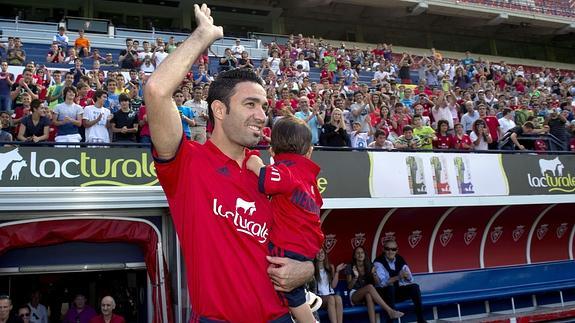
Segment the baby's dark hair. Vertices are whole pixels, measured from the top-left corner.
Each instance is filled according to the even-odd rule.
[[[271,138],[271,142],[270,144],[275,154],[286,153],[292,153],[302,155],[306,155],[312,145],[312,134],[308,125],[302,120],[292,116],[286,116],[277,121],[272,128]]]

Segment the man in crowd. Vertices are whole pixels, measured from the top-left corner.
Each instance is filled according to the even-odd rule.
[[[12,106],[11,92],[11,88],[14,82],[14,75],[8,72],[8,63],[5,61],[1,61],[0,84],[0,112],[5,111],[10,111]]]
[[[26,60],[26,53],[22,47],[22,45],[21,41],[19,37],[15,37],[17,38],[14,38],[14,47],[10,49],[8,49],[7,56],[7,60],[10,65],[18,66],[22,66]]]
[[[94,317],[90,321],[90,323],[125,323],[125,319],[121,316],[113,313],[114,309],[116,308],[116,304],[114,299],[110,296],[106,296],[102,298],[100,305],[102,314]]]
[[[31,293],[30,301],[27,305],[29,311],[30,317],[30,323],[48,323],[48,312],[46,306],[40,304],[41,296],[41,292],[36,290]],[[18,309],[22,311],[22,308]],[[18,314],[21,315],[21,313]]]
[[[18,317],[11,316],[11,312],[13,308],[12,302],[9,296],[5,295],[0,295],[0,323],[22,323],[22,319],[21,321]]]
[[[85,142],[109,143],[110,141],[108,128],[112,117],[110,110],[105,108],[104,104],[107,99],[107,93],[101,90],[97,90],[94,95],[94,105],[88,106],[84,109],[83,118],[83,123],[85,130]]]
[[[374,262],[375,274],[379,283],[378,291],[390,307],[394,308],[396,302],[400,302],[407,299],[411,299],[414,305],[418,323],[424,323],[426,321],[423,315],[423,310],[421,300],[421,292],[418,284],[413,283],[413,277],[407,263],[398,253],[398,245],[395,240],[389,240],[385,242],[383,254],[376,258]]]
[[[317,145],[319,142],[319,128],[324,125],[324,120],[320,113],[317,105],[310,109],[310,100],[305,96],[301,96],[298,101],[298,109],[299,111],[295,113],[295,117],[304,121],[307,123],[311,130],[312,136],[312,144]]]
[[[208,95],[209,116],[214,126],[212,137],[205,145],[183,140],[181,120],[171,96],[193,64],[210,44],[224,35],[222,28],[214,26],[207,5],[195,6],[197,28],[159,67],[150,77],[144,92],[158,176],[168,198],[174,223],[188,268],[188,283],[194,318],[201,320],[217,320],[237,322],[291,322],[291,317],[274,290],[289,291],[310,279],[313,274],[313,264],[280,257],[266,257],[271,211],[267,197],[257,191],[257,176],[245,169],[245,162],[252,152],[246,149],[257,144],[260,140],[265,118],[264,108],[267,104],[266,93],[259,77],[251,70],[234,70],[220,74],[210,87]],[[248,216],[250,225],[241,225],[246,222]],[[203,262],[208,257],[212,260]]]
[[[82,117],[83,111],[82,107],[75,103],[74,101],[77,95],[77,90],[73,87],[67,87],[63,89],[64,102],[55,106],[52,122],[57,128],[57,135],[55,138],[55,142],[80,142],[82,138],[79,132],[79,128],[82,124]]]
[[[194,117],[195,125],[191,129],[191,140],[195,141],[202,144],[206,142],[207,138],[206,128],[208,119],[208,106],[206,101],[202,99],[202,88],[199,86],[194,87],[192,95],[193,95],[192,99],[184,103],[184,105],[190,107],[193,113]]]
[[[74,44],[79,57],[89,57],[90,55],[90,43],[89,39],[85,37],[85,35],[84,30],[80,30],[78,31],[79,35],[80,36],[76,39]]]
[[[119,55],[119,64],[122,69],[133,69],[137,67],[138,63],[138,54],[133,44],[133,40],[131,38],[127,38],[125,42],[127,47],[121,51]]]
[[[113,142],[124,142],[131,143],[136,142],[136,134],[138,130],[138,121],[136,113],[133,112],[130,107],[130,99],[127,94],[122,93],[119,96],[120,109],[113,114],[113,118],[110,122],[112,132],[114,135]]]

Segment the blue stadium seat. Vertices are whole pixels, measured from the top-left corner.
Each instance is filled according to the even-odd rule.
[[[575,261],[561,261],[557,262],[529,265],[462,271],[423,274],[415,275],[415,281],[420,285],[424,307],[443,306],[456,306],[475,301],[482,301],[508,299],[522,295],[532,295],[547,292],[556,292],[575,289]],[[367,308],[363,306],[344,307],[344,317],[348,318],[361,315],[367,318]],[[397,304],[396,309],[401,310],[413,309],[410,301]],[[341,280],[336,289],[337,294],[343,295],[346,288],[346,282]],[[327,319],[327,313],[321,310],[320,316]],[[382,308],[378,307],[376,311],[381,312]]]

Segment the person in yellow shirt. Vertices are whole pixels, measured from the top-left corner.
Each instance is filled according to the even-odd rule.
[[[75,41],[74,45],[75,47],[79,57],[89,57],[90,55],[90,43],[89,39],[85,37],[84,30],[79,30],[79,36]]]
[[[434,130],[429,126],[424,126],[422,120],[422,116],[418,114],[415,114],[412,119],[413,127],[413,135],[419,138],[421,143],[421,149],[433,149],[432,142],[437,139]]]

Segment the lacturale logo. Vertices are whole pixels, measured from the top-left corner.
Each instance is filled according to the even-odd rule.
[[[565,171],[565,166],[559,159],[559,157],[555,157],[553,160],[539,159],[540,176],[536,175],[535,176],[530,173],[527,174],[529,185],[536,188],[547,188],[551,192],[564,192],[568,193],[575,192],[575,176],[573,176],[569,170]]]
[[[5,153],[0,153],[0,182],[6,177],[5,173],[9,168],[11,172],[9,179],[12,181],[19,180],[21,169],[27,166],[27,162],[19,152],[19,148],[17,148]]]

